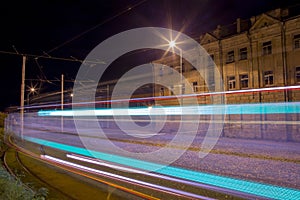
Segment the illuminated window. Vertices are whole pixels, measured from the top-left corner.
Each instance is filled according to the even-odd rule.
[[[294,49],[299,49],[300,47],[300,34],[296,35],[294,37]]]
[[[240,84],[241,88],[248,88],[248,81],[249,83],[248,75],[246,74],[242,75],[240,75]]]
[[[299,66],[297,67],[296,68],[295,73],[295,77],[296,83],[300,83],[300,66]]]
[[[246,48],[241,48],[239,51],[239,56],[240,60],[244,60],[247,59],[247,48],[245,47]]]
[[[234,62],[234,51],[231,51],[227,53],[226,63],[230,63]]]
[[[267,86],[272,86],[274,83],[274,76],[273,71],[265,71],[264,74],[264,85]]]
[[[228,85],[228,89],[230,90],[235,89],[236,85],[236,83],[235,76],[228,76],[227,78],[228,82],[227,80]]]
[[[262,45],[262,55],[267,55],[272,54],[272,45],[271,41],[267,41],[269,42],[264,42]]]

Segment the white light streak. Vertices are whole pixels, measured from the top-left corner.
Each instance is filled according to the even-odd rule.
[[[51,161],[67,166],[75,168],[81,170],[99,175],[102,175],[112,177],[117,179],[126,181],[140,185],[156,189],[157,190],[170,192],[176,195],[177,194],[191,197],[201,199],[207,199],[212,200],[214,199],[210,198],[191,193],[175,189],[146,182],[138,180],[123,176],[107,172],[100,170],[95,169],[81,165],[67,161],[50,156],[46,155],[41,155],[42,159]]]

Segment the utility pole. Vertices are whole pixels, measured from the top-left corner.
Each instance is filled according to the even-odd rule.
[[[62,73],[61,78],[61,110],[65,109],[64,108],[64,76]],[[64,120],[62,115],[61,117],[61,132],[63,132],[64,124]]]
[[[106,98],[107,102],[106,103],[107,107],[106,105],[107,109],[109,109],[109,91],[110,93],[109,89],[110,91],[109,84],[107,84],[106,93]],[[109,117],[107,117],[106,120],[106,128],[109,128]]]
[[[64,108],[64,104],[63,106],[64,102],[64,76],[62,73],[61,78],[61,110],[65,109]]]
[[[21,89],[21,93],[20,110],[20,114],[21,116],[20,115],[21,135],[21,139],[23,139],[23,135],[24,121],[24,102],[25,86],[25,70],[26,56],[21,57],[23,58],[22,67],[22,74]]]
[[[180,53],[180,86],[181,84],[180,90],[181,88],[180,95],[181,95],[180,100],[181,105],[179,106],[183,107],[183,98],[184,90],[184,86],[183,79],[184,81],[183,76],[183,60],[182,53],[182,49],[177,47],[179,49]]]

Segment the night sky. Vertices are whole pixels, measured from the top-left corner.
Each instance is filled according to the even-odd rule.
[[[93,48],[109,37],[126,30],[141,27],[161,27],[170,28],[178,31],[183,30],[183,32],[191,37],[197,37],[202,33],[215,29],[218,24],[223,25],[234,23],[237,17],[245,19],[272,9],[294,5],[300,1],[278,0],[254,0],[250,1],[234,0],[137,0],[100,0],[94,1],[66,0],[16,1],[12,0],[1,4],[1,27],[0,47],[1,75],[0,111],[7,107],[20,104],[21,69],[22,65],[22,56],[3,53],[8,52],[23,54],[41,55],[54,57],[84,59]],[[26,62],[26,86],[37,85],[40,89],[40,93],[60,90],[60,75],[64,74],[66,82],[66,88],[72,87],[72,83],[80,66],[80,62],[65,61],[42,58],[36,59],[31,55]],[[106,79],[116,78],[111,74],[107,74]],[[34,81],[35,79],[51,81],[47,82]],[[148,59],[152,59],[151,54]]]

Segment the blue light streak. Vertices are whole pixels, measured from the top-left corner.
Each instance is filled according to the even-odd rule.
[[[271,103],[239,104],[217,105],[213,105],[181,106],[173,106],[157,107],[153,106],[148,108],[146,107],[122,108],[106,109],[107,108],[96,109],[58,110],[47,110],[39,111],[38,114],[40,116],[134,116],[157,115],[161,116],[166,115],[211,115],[234,114],[271,114],[300,113],[300,102],[287,102],[285,103]]]
[[[125,103],[130,101],[132,102],[137,101],[147,101],[164,100],[180,98],[197,97],[211,96],[218,95],[241,94],[267,92],[278,92],[284,90],[288,91],[291,90],[298,90],[300,89],[300,85],[295,85],[293,86],[287,86],[260,88],[253,89],[237,90],[224,91],[216,92],[206,92],[198,94],[186,94],[173,96],[164,96],[148,97],[144,97],[129,99],[123,99],[107,100],[95,101],[87,102],[67,103],[63,104],[66,106],[79,105],[99,104],[116,103],[126,102]],[[45,104],[26,106],[23,108],[39,108],[41,109],[49,107],[61,107],[61,104],[56,104],[53,103],[49,104]]]
[[[300,199],[300,190],[295,189],[291,188],[281,187],[274,185],[266,184],[252,181],[239,179],[223,176],[200,172],[172,166],[166,166],[159,164],[116,155],[95,151],[82,148],[59,143],[36,138],[29,137],[25,136],[24,139],[31,142],[50,147],[65,151],[82,155],[96,158],[110,162],[145,170],[153,171],[153,169],[159,169],[154,172],[166,175],[188,180],[206,184],[228,189],[238,191],[263,197],[267,198],[276,199],[280,199],[284,200],[289,199]]]

